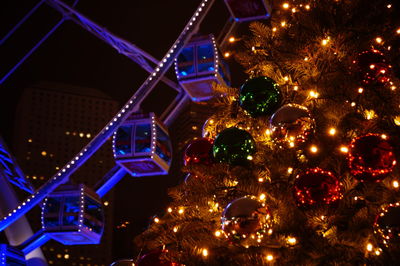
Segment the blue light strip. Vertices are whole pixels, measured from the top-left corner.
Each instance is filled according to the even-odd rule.
[[[62,18],[44,37],[26,54],[25,55],[11,70],[0,80],[0,85],[5,82],[5,81],[21,64],[38,48],[54,31],[64,22],[64,18]]]
[[[32,8],[17,24],[7,33],[4,38],[0,40],[0,45],[2,45],[17,29],[33,14],[37,9],[38,8],[43,4],[44,0],[42,0]]]
[[[95,153],[131,113],[139,110],[141,103],[152,90],[159,80],[167,71],[184,46],[189,40],[193,33],[198,27],[206,15],[209,9],[215,0],[203,0],[178,38],[151,74],[142,85],[123,107],[105,127],[101,130],[99,134],[95,137],[69,162],[54,176],[37,190],[34,194],[29,197],[19,206],[6,215],[0,222],[0,231],[2,231],[11,224],[38,204],[50,193],[60,185],[68,180],[69,176],[75,172],[81,165]]]
[[[99,183],[95,185],[94,190],[95,188],[96,192],[101,198],[111,189],[127,174],[128,174],[121,166],[117,165],[115,165],[103,178]]]
[[[30,253],[32,251],[48,242],[51,238],[44,233],[43,229],[42,229],[37,232],[31,237],[25,241],[18,247],[25,255]]]

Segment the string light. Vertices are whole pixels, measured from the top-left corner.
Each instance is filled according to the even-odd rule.
[[[392,183],[392,186],[395,188],[399,188],[399,182],[396,180],[395,179]]]
[[[310,5],[306,5],[305,8],[305,9],[310,10]]]
[[[203,257],[207,257],[208,255],[208,250],[205,248],[203,248],[202,253]]]
[[[272,254],[268,254],[266,257],[267,261],[272,261],[274,258]]]
[[[229,42],[232,43],[236,41],[235,37],[233,36],[232,35],[229,39]]]
[[[375,39],[376,43],[381,44],[383,41],[384,40],[380,37],[378,37]]]
[[[221,235],[221,233],[218,229],[215,233],[216,238],[217,237],[220,237]]]
[[[389,88],[391,88],[391,90],[395,90],[397,87],[393,85]]]
[[[262,183],[265,182],[265,179],[261,177],[259,179],[258,177],[258,182]]]
[[[309,59],[310,58],[306,57],[305,56],[304,61],[308,61]]]
[[[284,9],[288,9],[289,8],[289,4],[287,3],[285,3],[282,5]]]
[[[285,27],[286,26],[286,22],[284,21],[282,21],[281,24],[282,27]]]
[[[291,12],[292,10],[292,13],[294,13],[296,12],[296,8],[292,8]]]
[[[166,210],[170,213],[172,212],[172,208],[170,207]]]
[[[261,194],[259,197],[260,200],[265,200],[266,196],[265,194]]]
[[[299,87],[296,85],[293,87],[294,92],[295,91],[297,91]]]
[[[228,58],[230,55],[230,53],[229,52],[225,52],[224,55],[224,57]]]
[[[287,239],[287,243],[290,245],[295,245],[297,241],[297,239],[293,237],[288,237]]]
[[[314,98],[318,98],[319,97],[319,93],[315,91],[311,90],[309,94],[310,97]]]
[[[359,94],[363,93],[363,88],[359,87],[361,88],[358,88],[358,93],[361,93]]]
[[[371,252],[373,249],[373,245],[370,243],[368,243],[366,248],[367,250],[367,251]]]
[[[324,47],[325,46],[327,45],[330,39],[330,37],[328,37],[324,39],[321,41],[321,43]]]
[[[290,175],[293,171],[293,168],[291,167],[290,166],[287,170],[287,171]]]
[[[181,206],[181,209],[180,207],[178,213],[181,214],[185,213],[184,212],[184,210]]]
[[[288,75],[287,77],[286,75],[284,78],[285,81],[288,81],[289,79]]]
[[[273,27],[272,30],[274,32],[278,31],[277,30],[277,27]]]
[[[388,4],[387,7],[389,9],[393,6],[390,4]]]
[[[334,136],[336,133],[336,129],[332,127],[329,129],[329,135]]]
[[[174,232],[176,233],[178,231],[178,227],[176,225],[173,229]]]
[[[310,151],[313,153],[317,153],[318,151],[318,150],[317,146],[313,145],[310,147]]]
[[[344,153],[348,153],[349,150],[348,147],[344,146],[341,146],[340,149],[341,152]]]
[[[295,144],[294,142],[289,142],[289,147],[292,148],[296,145]]]
[[[353,107],[357,104],[354,102],[353,102],[351,103],[351,107]]]
[[[159,223],[160,221],[158,217],[155,217],[154,220],[155,223]]]
[[[399,126],[400,126],[400,116],[396,116],[393,120],[396,125]]]

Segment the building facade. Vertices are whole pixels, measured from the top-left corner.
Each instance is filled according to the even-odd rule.
[[[13,147],[14,153],[21,167],[36,189],[38,188],[50,178],[82,149],[106,124],[118,110],[118,103],[105,94],[94,89],[71,86],[62,84],[42,83],[24,90],[17,108],[15,124]],[[105,215],[105,228],[100,245],[65,246],[53,240],[44,245],[42,249],[50,265],[109,265],[112,261],[113,211],[113,192],[112,190],[102,199]],[[83,183],[92,188],[115,164],[112,153],[111,141],[107,141],[91,158],[70,177],[70,181],[74,183]],[[28,216],[32,226],[35,231],[40,229],[40,209],[31,211]]]

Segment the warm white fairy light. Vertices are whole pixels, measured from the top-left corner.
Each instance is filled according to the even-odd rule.
[[[363,88],[359,87],[361,88],[358,88],[358,93],[361,93],[359,94],[363,93]]]
[[[308,61],[309,59],[310,58],[306,57],[305,56],[304,61]]]
[[[282,21],[281,24],[282,27],[285,27],[286,26],[286,22],[284,21]]]
[[[253,157],[250,155],[248,155],[247,158],[247,160],[253,160]]]
[[[285,9],[288,9],[289,8],[289,4],[287,3],[285,3],[281,6]]]
[[[221,235],[221,231],[217,230],[216,232],[215,230],[215,235],[216,237],[220,237]]]
[[[265,180],[263,177],[259,177],[258,180],[258,182],[262,183],[266,181]]]
[[[348,147],[344,146],[341,146],[340,149],[341,152],[344,153],[348,153],[349,150]]]
[[[367,250],[367,251],[371,252],[373,249],[373,245],[370,243],[368,243],[366,248]]]
[[[179,214],[183,214],[184,213],[184,209],[182,207],[180,208],[179,208],[178,212]]]
[[[351,107],[353,107],[357,104],[354,102],[353,102],[351,103]]]
[[[278,31],[277,30],[277,27],[273,27],[272,30],[274,32]]]
[[[381,44],[383,41],[384,40],[380,37],[376,37],[375,41],[377,42],[375,43]]]
[[[309,96],[313,98],[318,98],[319,97],[319,93],[313,90],[312,90],[309,92]]]
[[[292,8],[291,12],[292,10],[292,13],[295,13],[297,11],[296,8]]]
[[[310,151],[313,153],[317,153],[318,151],[318,147],[314,145],[313,145],[310,147]]]
[[[173,211],[171,207],[170,207],[166,210],[170,213]]]
[[[297,243],[297,239],[294,237],[288,237],[287,239],[287,243],[291,245],[295,245]]]
[[[305,9],[310,10],[310,5],[306,5],[305,8]]]
[[[155,223],[159,223],[160,222],[159,218],[155,217],[154,220]]]
[[[396,31],[397,34],[400,34],[400,29],[399,27]]]
[[[229,39],[229,42],[232,43],[236,41],[235,37],[233,36],[232,35]]]
[[[207,257],[208,255],[208,250],[205,248],[203,248],[202,253],[203,257]]]
[[[293,171],[293,168],[291,167],[290,166],[287,170],[287,171],[290,175]]]
[[[321,41],[321,43],[324,47],[325,46],[327,45],[330,39],[329,37],[326,38]]]
[[[294,142],[289,142],[289,147],[292,148],[296,145],[295,144]]]
[[[396,180],[395,179],[392,183],[392,186],[395,188],[399,188],[399,182]]]
[[[381,138],[386,140],[387,139],[387,135],[383,134],[381,134]]]
[[[231,54],[229,52],[225,52],[224,55],[224,57],[228,58]]]
[[[274,258],[272,254],[268,254],[266,257],[267,261],[272,261]]]
[[[284,79],[285,81],[289,81],[289,77],[287,76],[285,76]]]
[[[295,91],[297,91],[299,87],[296,85],[293,87],[294,92]]]
[[[333,127],[331,127],[328,132],[330,134],[328,135],[334,136],[336,133],[336,129]]]
[[[178,231],[178,227],[176,225],[173,229],[173,232],[177,233],[176,232]]]
[[[266,195],[265,194],[261,194],[259,197],[259,199],[263,201],[264,199],[265,201]]]

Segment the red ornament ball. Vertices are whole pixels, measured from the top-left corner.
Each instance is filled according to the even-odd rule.
[[[154,250],[139,258],[135,265],[140,266],[179,266],[179,264],[172,262],[169,261],[163,258],[162,259],[162,255],[168,252],[167,250]]]
[[[364,51],[358,55],[357,59],[353,61],[353,64],[356,64],[356,68],[360,73],[362,77],[362,81],[366,84],[378,82],[379,83],[385,83],[390,81],[390,78],[392,66],[388,63],[383,53],[375,49]]]
[[[388,246],[390,244],[400,244],[400,203],[395,203],[382,207],[382,208],[376,217],[374,225],[374,232],[380,241],[382,241],[384,245]]]
[[[341,185],[338,178],[330,172],[323,170],[319,168],[314,168],[312,169],[308,169],[296,176],[294,184],[293,191],[294,197],[298,206],[303,207],[311,207],[323,205],[330,205],[336,202],[342,198],[341,189]]]
[[[208,138],[200,138],[191,142],[186,148],[184,152],[184,165],[187,166],[187,165],[200,164],[208,165],[212,164],[212,154],[213,140]]]
[[[367,134],[353,139],[350,145],[348,160],[349,161],[350,173],[357,179],[362,182],[367,181],[371,181],[378,182],[384,179],[393,169],[396,164],[396,159],[394,154],[393,147],[389,144],[387,135],[381,134]]]

